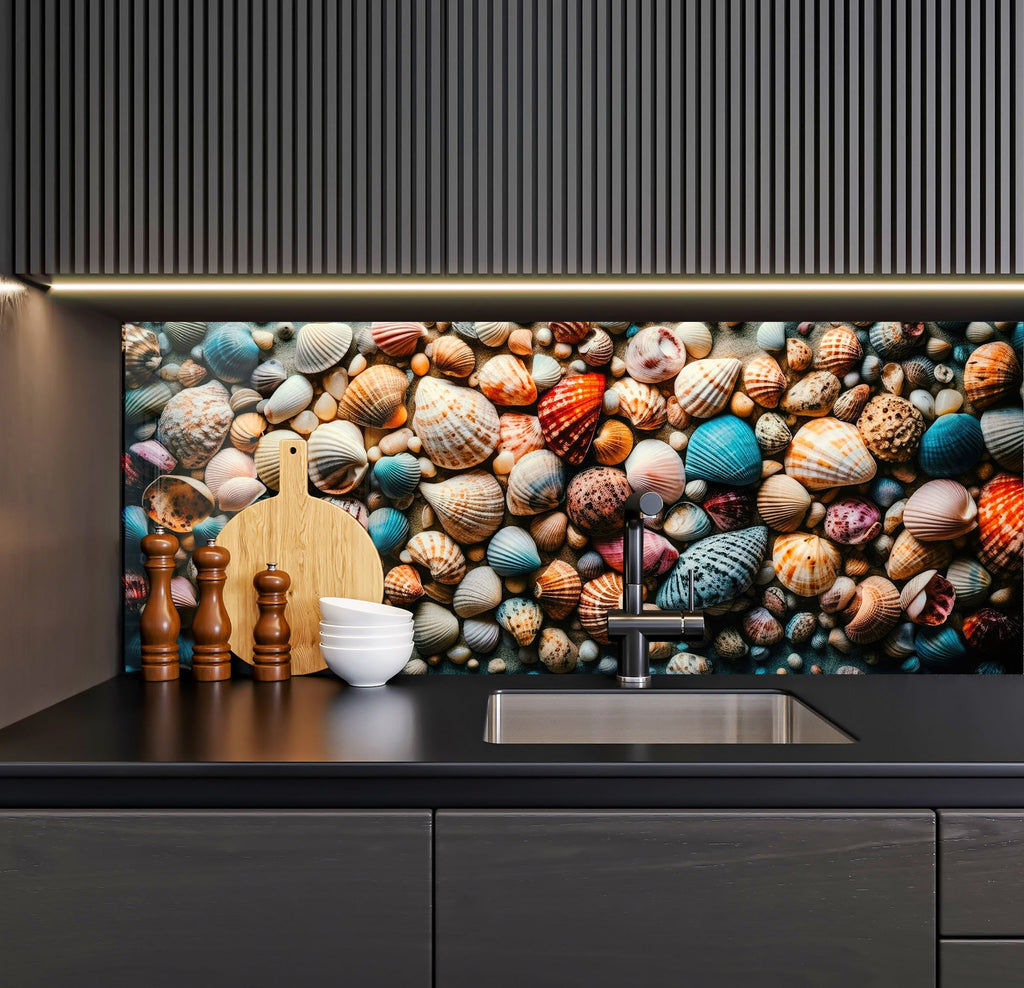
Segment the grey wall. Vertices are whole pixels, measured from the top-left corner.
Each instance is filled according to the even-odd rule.
[[[349,273],[1024,272],[1024,14],[1017,0],[351,0],[7,0],[13,4],[15,269],[24,273]]]

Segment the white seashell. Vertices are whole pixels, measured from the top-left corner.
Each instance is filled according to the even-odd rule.
[[[977,505],[966,488],[955,480],[937,479],[926,482],[912,494],[906,503],[903,514],[904,527],[920,542],[944,541],[959,538],[977,527]]]
[[[562,368],[558,361],[546,354],[534,354],[531,365],[531,376],[538,390],[546,390],[555,386],[562,378]]]
[[[681,497],[685,488],[684,462],[680,456],[669,444],[657,439],[645,439],[637,444],[625,461],[626,478],[635,492],[653,491],[661,495],[666,504],[671,504]]]
[[[219,508],[223,511],[234,512],[239,511],[252,504],[266,492],[266,488],[263,483],[253,477],[239,476],[224,481],[220,485],[217,495]]]
[[[484,345],[493,348],[501,347],[511,334],[518,328],[518,324],[511,322],[475,322],[473,326],[476,339]]]
[[[497,607],[502,598],[502,585],[500,576],[489,566],[480,566],[468,572],[459,584],[454,594],[453,605],[456,614],[463,618],[475,616]]]
[[[700,359],[706,357],[711,352],[713,345],[713,339],[712,334],[707,324],[700,322],[681,322],[675,324],[672,328],[674,335],[684,344],[688,357],[692,359]]]
[[[477,465],[492,454],[499,441],[499,418],[496,410],[484,395],[470,389],[456,386],[440,379],[426,377],[421,380],[415,394],[415,412],[412,424],[415,432],[422,442],[424,451],[432,462],[447,469],[463,469]]]
[[[368,462],[361,431],[356,425],[347,421],[334,421],[321,426],[313,433],[308,442],[308,473],[310,479],[316,487],[326,493],[338,495],[347,493],[360,483],[367,469]]]
[[[296,335],[295,368],[299,371],[306,374],[323,372],[343,359],[352,344],[353,332],[349,325],[342,323],[308,323],[299,329]]]
[[[625,355],[626,370],[635,380],[650,384],[667,380],[675,376],[682,368],[686,361],[687,353],[684,342],[673,330],[663,326],[651,326],[640,330],[629,342]]]
[[[675,395],[681,409],[694,417],[709,418],[721,411],[728,402],[742,368],[741,362],[735,358],[701,359],[684,366],[677,376],[674,387]]]
[[[268,422],[272,424],[279,424],[294,417],[307,408],[313,399],[313,385],[299,373],[291,376],[278,386],[268,400],[263,413]]]
[[[293,431],[284,429],[266,433],[261,437],[255,451],[254,459],[258,477],[265,483],[267,487],[275,490],[279,489],[280,472],[279,449],[281,441],[294,441],[303,438]]]
[[[245,478],[254,479],[257,475],[256,465],[252,457],[237,449],[230,447],[222,450],[213,457],[206,466],[203,479],[206,485],[215,495],[219,494],[220,486],[227,481],[238,478]]]

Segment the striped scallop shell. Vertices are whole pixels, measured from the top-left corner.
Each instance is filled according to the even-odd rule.
[[[877,322],[869,329],[869,337],[871,345],[880,356],[887,360],[898,360],[908,355],[916,344],[917,340],[914,331],[914,324],[905,324],[898,322]]]
[[[205,468],[203,479],[207,486],[214,494],[218,495],[220,487],[224,482],[237,478],[247,478],[254,479],[257,475],[256,465],[252,457],[232,447],[221,450],[210,459]]]
[[[287,379],[288,374],[280,360],[272,359],[260,363],[253,371],[250,377],[250,385],[261,395],[265,397],[272,395],[277,388]]]
[[[466,559],[457,543],[447,534],[431,530],[421,532],[411,538],[406,546],[406,551],[412,561],[428,569],[432,577],[440,583],[447,585],[458,584],[466,574]]]
[[[514,515],[521,516],[536,515],[555,508],[565,498],[566,472],[561,460],[549,450],[539,450],[527,454],[517,461],[509,475],[507,493],[508,510]]]
[[[162,328],[170,340],[174,351],[181,353],[187,353],[202,342],[207,330],[207,324],[203,322],[165,322]]]
[[[959,482],[949,479],[938,479],[926,482],[911,495],[904,508],[903,522],[907,530],[922,542],[950,540],[963,536],[977,527],[978,508],[967,489]]]
[[[800,525],[811,503],[811,498],[807,490],[795,479],[785,474],[776,474],[767,478],[760,486],[757,496],[757,507],[763,521],[773,530],[785,533],[794,532]]]
[[[527,370],[522,360],[512,354],[500,354],[487,360],[478,372],[478,387],[485,396],[497,405],[508,406],[522,406],[532,404],[537,398],[537,387]]]
[[[278,387],[268,400],[263,413],[269,423],[278,424],[293,418],[308,407],[313,399],[313,387],[307,378],[299,374],[291,376]]]
[[[413,604],[423,596],[424,591],[419,574],[413,566],[406,564],[401,564],[392,568],[386,575],[384,581],[384,600],[394,606],[408,606]]]
[[[467,572],[455,591],[453,599],[453,607],[456,613],[463,618],[475,616],[496,608],[502,599],[502,587],[501,578],[495,570],[488,566],[481,566]]]
[[[999,474],[983,486],[978,503],[978,513],[980,549],[979,556],[980,562],[996,575],[1011,575],[1020,572],[1024,563],[1024,488],[1021,477],[1008,474]]]
[[[578,465],[583,461],[590,447],[602,408],[605,378],[600,373],[567,377],[545,394],[538,405],[538,416],[543,436],[548,447],[569,464]]]
[[[237,413],[255,408],[263,398],[258,391],[252,388],[247,387],[238,389],[232,391],[229,401],[230,409]]]
[[[853,330],[846,326],[837,326],[825,331],[819,342],[817,355],[815,359],[815,367],[832,373],[841,378],[860,362],[862,355],[862,348]]]
[[[776,352],[783,350],[786,345],[786,324],[782,322],[762,322],[758,328],[756,336],[758,346],[765,350]]]
[[[196,386],[202,383],[207,377],[207,369],[192,359],[187,359],[181,365],[178,372],[177,379],[182,386],[187,388]]]
[[[543,622],[543,613],[539,604],[535,601],[521,597],[514,597],[505,600],[499,606],[496,613],[496,620],[501,627],[515,638],[516,643],[521,647],[529,646],[534,642]]]
[[[737,490],[727,490],[712,495],[703,502],[703,508],[720,530],[727,531],[749,527],[754,520],[755,506],[755,498],[749,491]]]
[[[754,432],[746,422],[733,415],[723,415],[699,425],[692,433],[686,448],[686,473],[690,480],[701,479],[709,482],[745,486],[755,483],[761,476],[761,455]]]
[[[550,322],[549,326],[556,342],[570,344],[576,344],[582,341],[592,329],[593,324],[588,322]]]
[[[400,500],[413,494],[419,484],[422,473],[419,460],[407,451],[392,455],[383,456],[374,463],[372,470],[373,479],[385,497],[396,500]]]
[[[137,388],[126,390],[124,394],[124,412],[127,423],[135,425],[159,416],[164,408],[175,394],[174,389],[166,382],[162,380],[155,380],[151,383]]]
[[[259,441],[254,454],[254,459],[259,479],[269,488],[275,490],[279,489],[280,477],[280,452],[279,447],[281,442],[301,440],[301,436],[294,431],[283,429],[265,433]]]
[[[623,582],[622,576],[616,573],[606,573],[582,585],[578,608],[578,612],[581,625],[598,642],[609,644],[611,640],[607,630],[607,612],[622,608]]]
[[[535,542],[528,532],[516,526],[509,526],[498,530],[487,545],[486,556],[489,566],[502,576],[520,576],[535,570],[542,564]]]
[[[974,558],[959,558],[953,560],[949,565],[946,572],[946,578],[954,587],[958,601],[965,606],[977,606],[987,599],[991,583],[991,574]]]
[[[389,556],[396,552],[405,542],[409,534],[410,528],[409,522],[404,513],[393,507],[382,507],[370,513],[367,523],[367,530],[378,552],[383,556]]]
[[[520,413],[503,413],[499,419],[499,447],[513,454],[514,463],[530,452],[544,448],[544,436],[537,416]]]
[[[844,613],[849,619],[843,630],[848,640],[857,644],[866,644],[879,641],[891,632],[899,622],[902,608],[900,593],[891,581],[879,576],[869,576],[858,584],[853,600]]]
[[[308,439],[308,476],[315,486],[325,493],[339,495],[348,493],[361,482],[366,472],[368,462],[362,434],[358,427],[347,421],[335,421],[321,425]]]
[[[900,594],[900,603],[909,618],[917,625],[936,626],[943,624],[952,612],[956,601],[956,592],[951,582],[933,569],[924,571],[907,581]]]
[[[614,353],[614,343],[609,334],[599,327],[593,327],[585,337],[577,346],[577,352],[586,364],[593,367],[601,367],[610,361]]]
[[[800,481],[808,490],[815,491],[838,486],[857,485],[873,479],[877,469],[875,461],[869,452],[860,433],[854,425],[828,417],[810,420],[797,431],[787,451],[784,462],[786,473]]]
[[[784,631],[782,626],[776,618],[765,607],[758,607],[745,614],[743,620],[743,631],[750,642],[756,646],[769,646],[781,641],[784,636]]]
[[[149,381],[153,374],[160,365],[162,360],[161,350],[156,336],[153,332],[131,324],[125,324],[122,328],[122,351],[124,362],[124,381],[127,388],[137,387]]]
[[[463,637],[468,648],[473,652],[479,654],[488,654],[494,651],[501,639],[501,629],[494,617],[473,618],[465,621],[463,625]]]
[[[927,474],[937,477],[956,477],[962,475],[972,468],[984,452],[985,446],[981,427],[975,416],[964,413],[950,413],[938,417],[924,433],[921,439],[918,454],[920,465]]]
[[[685,364],[687,355],[684,343],[671,328],[663,326],[651,326],[640,330],[629,342],[624,358],[627,373],[635,380],[650,384],[667,380],[675,376]]]
[[[1001,400],[1015,395],[1021,384],[1021,367],[1011,346],[1003,341],[995,341],[978,347],[970,356],[964,368],[963,381],[967,397],[977,410],[988,408]]]
[[[810,533],[795,533],[777,536],[773,551],[773,563],[777,577],[783,586],[800,596],[817,596],[830,588],[839,574],[841,559],[839,551],[828,541]]]
[[[430,344],[430,355],[436,369],[447,376],[458,378],[468,377],[475,369],[475,356],[471,348],[464,341],[453,335],[442,335]]]
[[[669,505],[681,498],[685,485],[684,463],[678,452],[663,440],[645,439],[636,445],[625,461],[626,477],[634,492],[657,492]]]
[[[768,543],[768,529],[763,526],[756,526],[745,529],[713,535],[691,544],[679,557],[673,569],[658,591],[657,606],[663,609],[683,609],[689,606],[691,573],[693,578],[693,603],[696,608],[708,608],[736,599],[750,588],[761,565]]]
[[[217,494],[218,507],[221,511],[236,512],[241,510],[258,500],[266,491],[266,487],[258,480],[253,477],[243,476],[237,476],[229,479],[220,484]]]
[[[649,431],[661,428],[666,423],[668,416],[665,398],[656,388],[638,381],[626,377],[614,382],[610,388],[619,396],[619,411],[626,416],[636,428]]]
[[[550,618],[558,620],[566,618],[576,607],[580,599],[582,588],[582,581],[577,571],[567,562],[555,559],[536,576],[533,591],[533,595]]]
[[[382,352],[395,357],[408,356],[414,353],[420,341],[427,336],[428,332],[424,324],[416,322],[376,322],[371,324],[370,331],[373,341]]]
[[[368,523],[369,513],[365,504],[357,499],[350,497],[326,497],[323,500],[338,507],[352,517],[366,530],[368,530]]]
[[[479,342],[488,347],[495,348],[502,346],[514,330],[518,328],[518,324],[511,322],[477,322],[472,325],[475,337]]]
[[[459,621],[447,608],[432,601],[421,601],[415,611],[413,621],[413,638],[416,649],[421,655],[430,656],[442,653],[454,645],[459,635]]]
[[[1024,468],[1024,409],[1017,406],[987,410],[982,414],[980,423],[986,449],[996,462],[1004,469],[1010,472],[1020,474]]]
[[[871,390],[867,384],[860,384],[848,391],[842,393],[835,401],[831,410],[833,417],[846,422],[855,423],[861,414],[870,396]]]
[[[710,418],[722,410],[729,400],[742,368],[741,362],[735,358],[710,358],[695,361],[683,367],[676,378],[674,389],[679,406],[690,415],[699,418]]]
[[[914,640],[914,647],[917,657],[928,667],[942,671],[956,665],[966,655],[966,648],[962,639],[955,629],[947,624],[936,628],[923,627]]]
[[[435,484],[420,483],[420,492],[431,507],[444,530],[460,543],[470,545],[488,538],[501,527],[504,516],[504,494],[498,481],[490,473],[475,470]]]
[[[905,529],[897,536],[885,565],[887,575],[894,580],[903,580],[908,579],[927,569],[937,569],[945,567],[950,558],[951,551],[947,543],[943,542],[922,543],[909,530]]]
[[[1012,655],[1014,661],[1019,661],[1021,629],[1020,619],[998,611],[990,607],[986,607],[963,619],[963,635],[971,649],[977,652],[988,652],[996,656]]]
[[[597,462],[606,465],[616,465],[626,460],[632,450],[634,441],[631,429],[624,423],[616,419],[609,419],[604,422],[594,439],[592,448]]]
[[[413,429],[422,442],[424,453],[436,464],[447,469],[463,469],[477,465],[493,453],[499,441],[499,418],[496,410],[484,395],[470,389],[456,386],[439,379],[427,377],[420,381],[415,396],[415,412],[412,422]]]
[[[748,362],[743,369],[743,381],[746,392],[757,404],[769,409],[777,407],[780,398],[786,388],[786,378],[774,357],[766,354],[760,354]]]
[[[546,390],[557,385],[562,378],[562,368],[560,363],[549,355],[540,353],[533,356],[531,363],[531,377],[538,390]]]
[[[682,342],[690,359],[700,359],[708,356],[713,346],[713,339],[711,331],[705,322],[681,322],[673,325],[672,329],[674,336]]]
[[[328,322],[314,323],[303,325],[296,333],[295,366],[298,371],[308,374],[321,373],[339,362],[344,358],[352,343],[353,333],[349,324]]]
[[[177,608],[185,610],[197,607],[198,599],[196,589],[187,577],[181,576],[174,576],[170,582],[170,593],[172,601]]]
[[[536,517],[530,524],[530,534],[541,551],[554,553],[560,549],[565,541],[567,531],[568,517],[563,511],[552,511]]]
[[[229,383],[238,383],[248,379],[256,366],[260,352],[246,324],[237,322],[230,322],[223,324],[209,334],[204,343],[203,351],[206,363],[219,379]]]
[[[376,364],[363,371],[349,382],[338,404],[338,417],[366,427],[381,428],[403,403],[409,381],[405,373],[399,368],[384,364]],[[427,379],[420,383],[420,390],[423,386]]]

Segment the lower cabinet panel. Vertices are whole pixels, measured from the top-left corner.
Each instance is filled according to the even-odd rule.
[[[640,984],[719,986],[887,986],[913,988],[935,985],[935,816],[927,812],[558,812],[438,811],[435,823],[436,988],[512,988],[577,985],[592,988]]]
[[[980,940],[943,940],[940,944],[940,983],[943,988],[1018,988],[1024,981],[1024,940]]]
[[[250,988],[329,984],[429,987],[431,983],[431,815],[428,811],[46,812],[0,813],[0,983],[21,988],[141,988],[200,988],[207,985],[243,985]]]

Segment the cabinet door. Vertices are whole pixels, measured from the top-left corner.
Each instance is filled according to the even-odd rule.
[[[575,985],[597,988],[627,985],[746,986],[889,986],[911,988],[935,984],[934,815],[926,812],[486,812],[438,811],[435,824],[436,988],[510,988]]]
[[[324,984],[426,986],[431,985],[431,816],[429,812],[170,812],[25,812],[0,813],[0,982],[25,988],[120,988],[243,985],[247,988]]]
[[[1019,988],[1024,970],[1024,940],[979,940],[943,940],[940,944],[940,982],[943,988]]]

